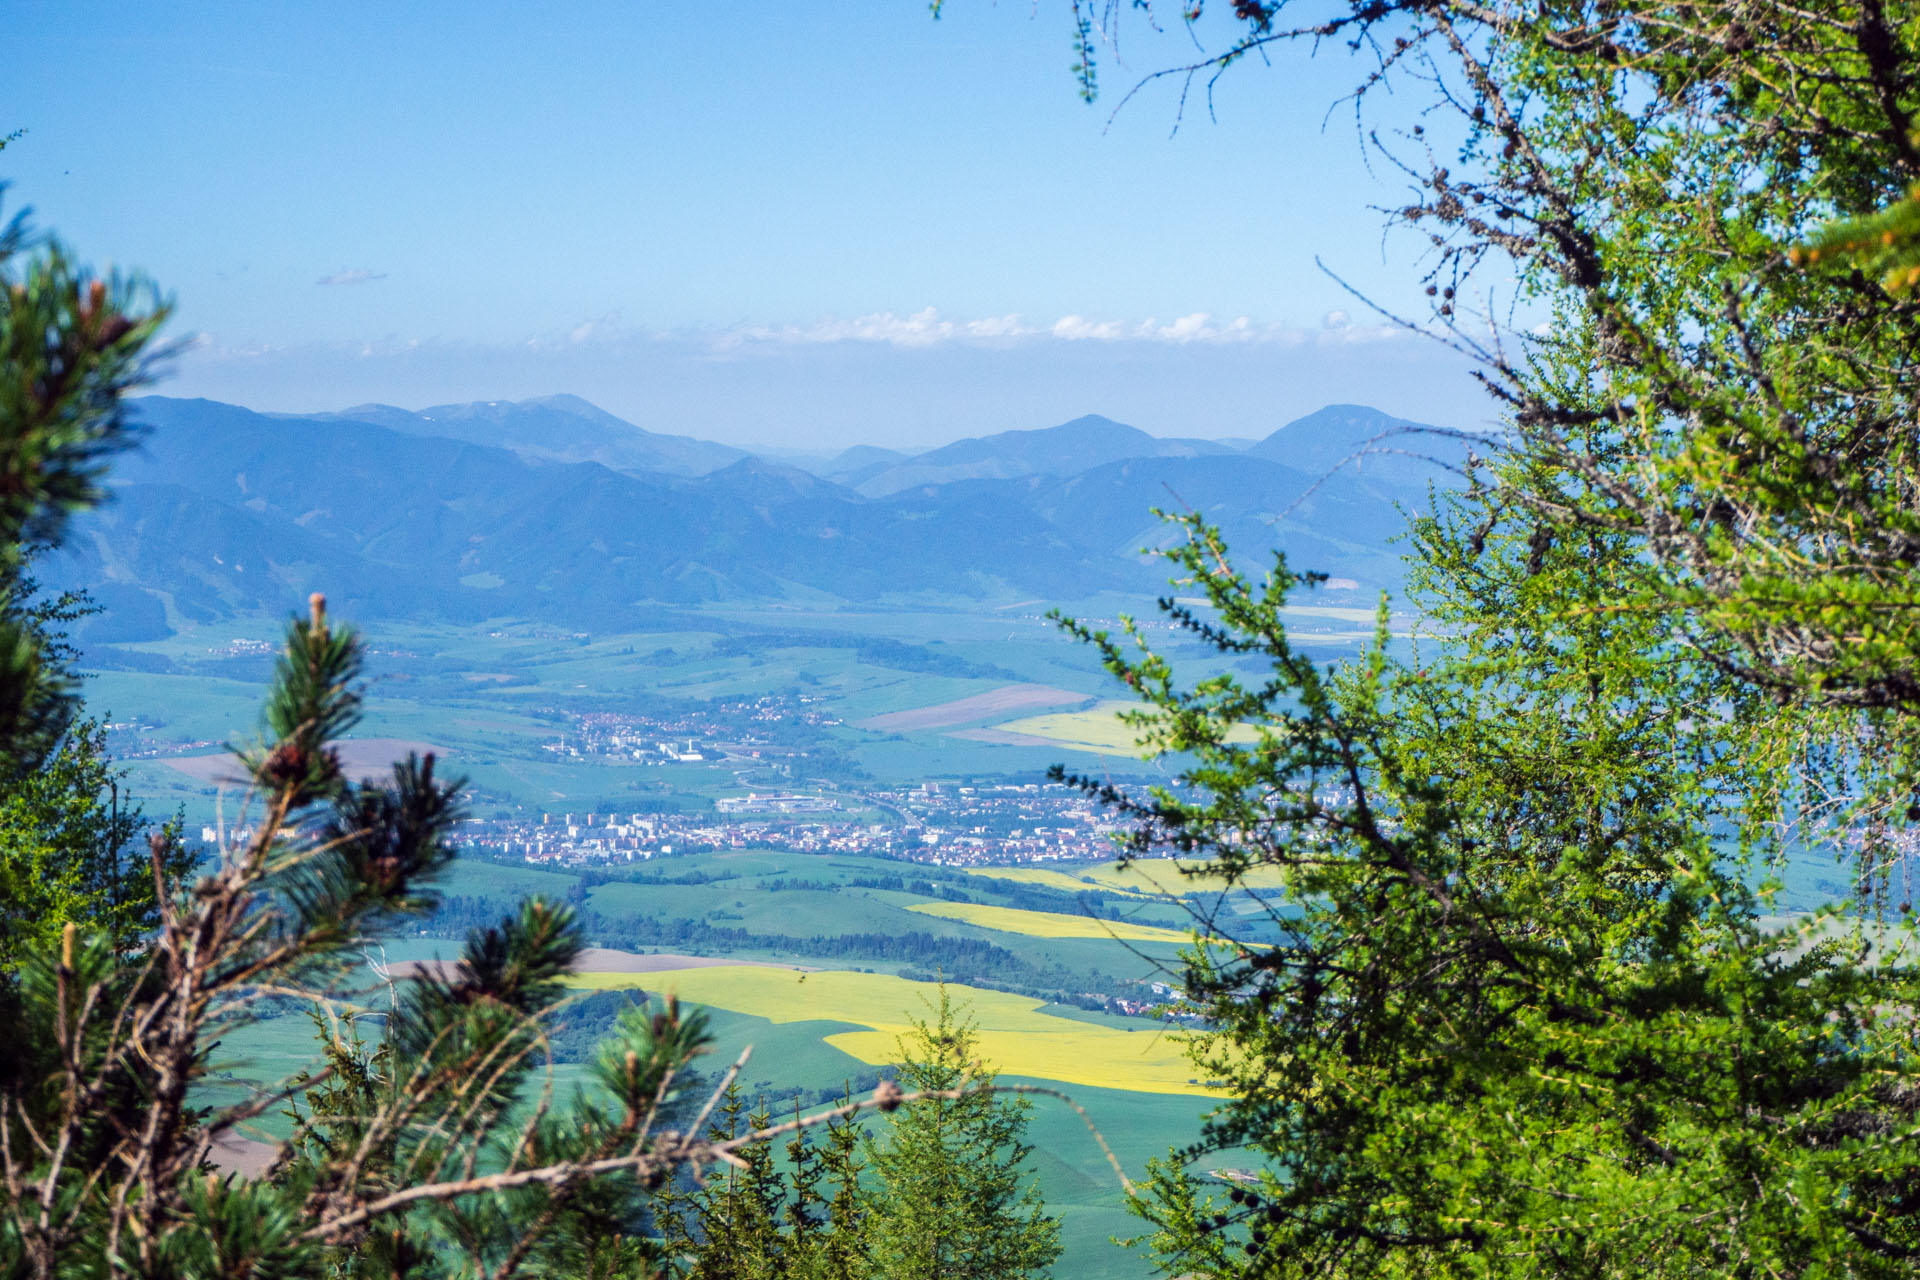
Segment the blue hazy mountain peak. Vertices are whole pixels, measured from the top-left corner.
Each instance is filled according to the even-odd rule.
[[[745,457],[689,482],[696,487],[723,490],[744,496],[750,494],[758,499],[807,497],[831,493],[844,500],[858,500],[858,494],[802,468],[756,455]]]
[[[1469,445],[1455,432],[1399,418],[1369,406],[1337,403],[1291,421],[1245,450],[1245,455],[1275,461],[1318,476],[1339,470],[1399,482],[1421,482],[1463,462]]]
[[[861,492],[877,497],[918,486],[972,479],[1006,479],[1034,475],[1068,475],[1121,459],[1195,457],[1232,451],[1212,441],[1157,437],[1135,427],[1097,414],[1090,414],[1047,428],[1014,430],[965,439],[919,454],[854,481]]]
[[[908,459],[912,454],[887,447],[863,444],[852,446],[807,468],[815,474],[848,486],[857,486],[866,480]]]
[[[1155,448],[1155,438],[1140,429],[1097,414],[1088,414],[1048,428],[1010,430],[987,436],[963,439],[919,455],[915,461],[931,464],[965,463],[991,457],[1021,459],[1038,471],[1048,470],[1062,462],[1076,461],[1089,455],[1107,455],[1096,458],[1103,462],[1119,456],[1137,456]]]

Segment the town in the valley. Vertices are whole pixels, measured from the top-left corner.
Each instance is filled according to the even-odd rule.
[[[806,696],[763,696],[650,714],[552,712],[566,728],[533,748],[543,757],[571,763],[615,764],[642,779],[664,776],[650,770],[667,765],[683,783],[689,767],[699,769],[697,791],[656,783],[640,803],[567,799],[540,804],[477,784],[468,796],[471,816],[461,828],[461,846],[479,856],[549,866],[611,864],[746,848],[867,855],[949,866],[1084,862],[1113,856],[1113,816],[1072,786],[989,777],[881,785],[834,766],[845,758],[826,735],[842,722]],[[167,741],[158,725],[110,724],[124,759],[169,758],[185,748],[205,751],[215,743]],[[200,834],[210,844],[244,833],[208,825]]]
[[[747,848],[879,855],[953,866],[1092,860],[1112,855],[1112,822],[1092,802],[1063,786],[1033,783],[968,786],[927,783],[919,787],[838,793],[758,792],[718,800],[712,813],[632,813],[580,810],[469,819],[463,829],[463,843],[477,852],[540,864],[578,865]],[[848,809],[888,814],[891,821],[852,821]]]

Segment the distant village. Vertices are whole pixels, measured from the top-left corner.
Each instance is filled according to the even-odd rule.
[[[553,808],[523,807],[508,797],[476,797],[477,815],[462,825],[461,844],[479,854],[538,865],[575,867],[752,848],[881,856],[947,866],[1082,862],[1112,857],[1112,817],[1076,790],[1056,784],[925,782],[918,785],[885,787],[822,780],[815,771],[819,731],[842,722],[806,695],[744,697],[660,714],[598,712],[570,715],[571,726],[535,750],[570,761],[618,762],[630,767],[706,765],[735,784],[699,788],[714,799],[696,809],[676,808],[685,798],[680,779],[657,786],[662,798],[644,805]],[[155,725],[114,723],[123,759],[175,754],[183,744],[161,741]],[[208,827],[201,834],[210,843],[244,834]],[[252,642],[236,641],[228,647],[237,651]]]
[[[473,818],[462,827],[462,841],[479,852],[535,864],[575,866],[747,848],[888,856],[948,866],[1095,860],[1111,855],[1111,823],[1090,801],[1064,787],[1041,784],[953,787],[929,782],[917,788],[840,793],[756,792],[717,800],[714,813],[684,814],[560,811],[522,817]],[[848,808],[889,814],[893,821],[855,821]]]
[[[1110,856],[1112,823],[1091,801],[1067,787],[1047,784],[959,785],[930,782],[907,788],[746,786],[744,794],[719,796],[711,813],[661,813],[575,810],[473,819],[462,834],[475,850],[538,864],[579,865],[748,848],[881,855],[952,866],[1094,860]],[[842,722],[807,696],[768,696],[729,701],[671,717],[594,713],[578,716],[576,729],[542,748],[568,759],[615,758],[646,764],[731,764],[741,782],[776,778],[790,783],[809,753],[774,731],[775,726],[831,727]]]

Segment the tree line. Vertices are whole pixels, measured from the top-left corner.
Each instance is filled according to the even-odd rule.
[[[1110,992],[1121,989],[1118,979],[1098,971],[1037,965],[985,939],[939,935],[920,930],[802,935],[767,933],[702,919],[615,915],[578,907],[574,913],[586,938],[596,945],[630,951],[667,948],[705,955],[728,955],[747,951],[793,957],[912,964],[902,975],[1087,1004],[1087,991]],[[505,905],[501,899],[478,895],[446,895],[419,927],[438,936],[457,937],[498,923]]]

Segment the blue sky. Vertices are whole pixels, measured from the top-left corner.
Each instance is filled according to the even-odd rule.
[[[1094,107],[1075,95],[1065,4],[949,0],[937,22],[918,0],[715,5],[609,4],[10,5],[8,74],[0,86],[0,131],[27,130],[0,158],[10,208],[23,203],[91,260],[140,267],[178,297],[177,334],[196,340],[162,390],[287,410],[579,393],[647,427],[758,445],[922,444],[1099,411],[1162,434],[1259,435],[1330,400],[1357,400],[1430,421],[1471,427],[1487,414],[1463,367],[1432,342],[1393,335],[1315,264],[1316,256],[1371,298],[1417,312],[1418,243],[1384,236],[1370,205],[1398,203],[1405,186],[1376,158],[1370,168],[1342,96],[1360,72],[1342,48],[1229,75],[1210,119],[1190,106],[1181,129],[1171,83],[1112,110],[1137,76],[1192,55],[1188,34],[1130,19]]]

